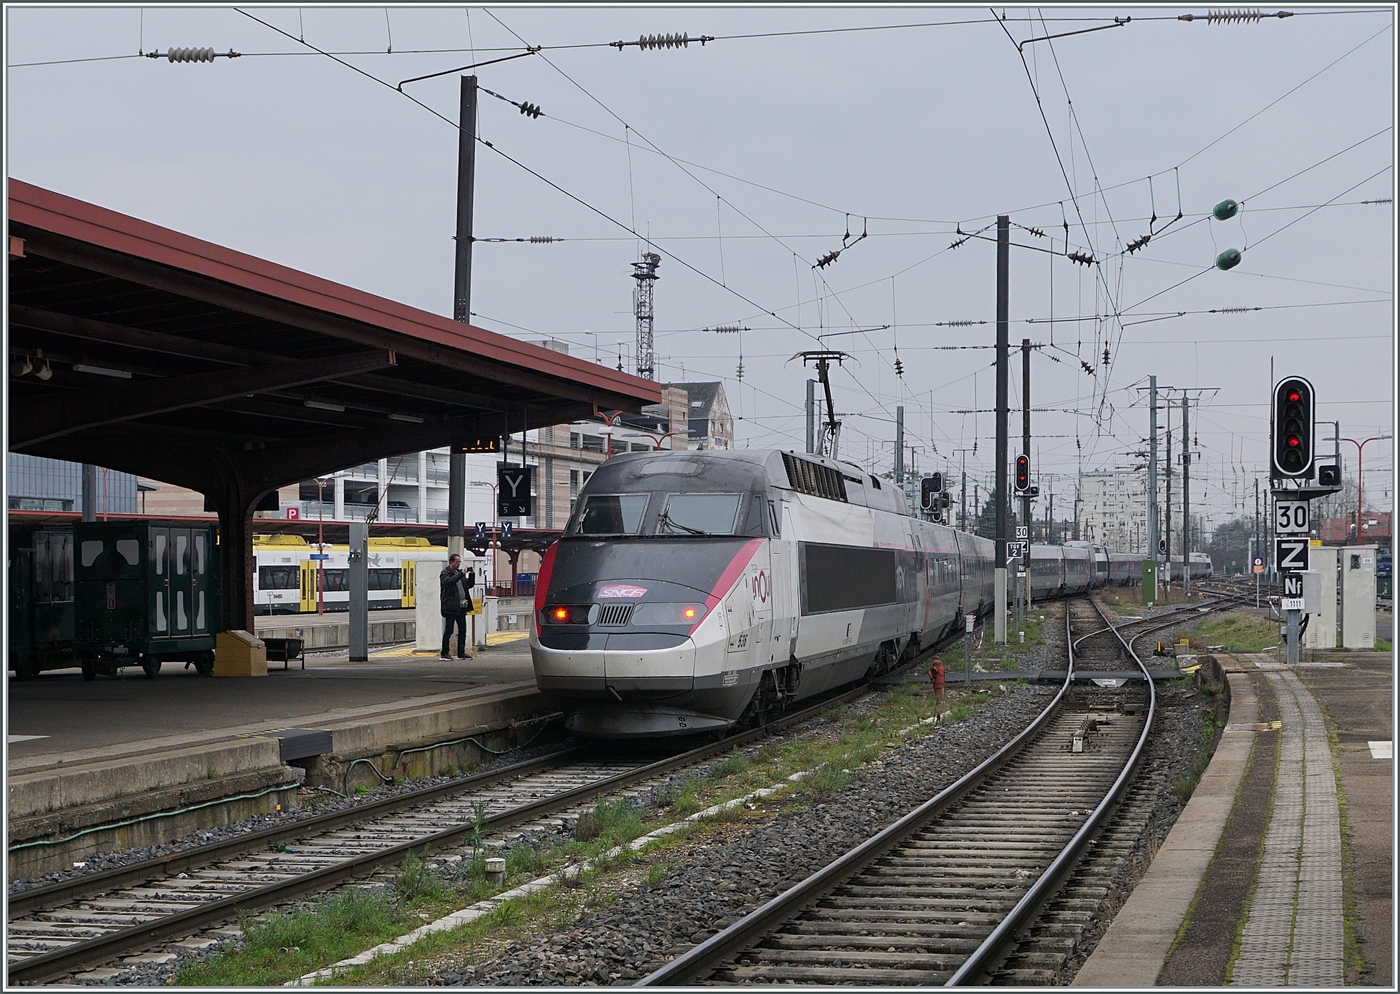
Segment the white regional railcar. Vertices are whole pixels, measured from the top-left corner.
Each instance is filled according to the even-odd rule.
[[[318,593],[327,612],[347,611],[349,606],[348,575],[349,557],[348,546],[327,544],[324,550],[328,557],[325,561],[311,560],[315,548],[298,535],[255,535],[254,605],[256,614],[304,613],[317,611]],[[415,603],[416,561],[432,552],[446,552],[440,547],[433,547],[423,538],[372,537],[368,541],[368,604],[371,611],[413,607]]]
[[[903,493],[852,465],[809,455],[778,451],[629,453],[603,463],[586,484],[563,537],[546,554],[539,573],[531,651],[539,688],[567,702],[567,728],[597,737],[650,737],[720,730],[779,706],[893,667],[898,660],[954,631],[963,615],[991,610],[993,542],[911,517]]]

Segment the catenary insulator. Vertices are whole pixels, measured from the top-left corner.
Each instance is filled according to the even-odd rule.
[[[1234,217],[1238,213],[1239,205],[1236,201],[1227,198],[1213,207],[1213,215],[1216,220],[1224,221]]]
[[[1230,248],[1220,253],[1217,258],[1215,264],[1221,271],[1228,270],[1238,265],[1241,260],[1241,253],[1239,249]]]
[[[214,48],[170,48],[167,53],[168,61],[172,63],[179,62],[213,62],[215,55]]]

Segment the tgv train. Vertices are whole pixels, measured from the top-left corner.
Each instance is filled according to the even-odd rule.
[[[347,611],[349,606],[348,578],[348,545],[325,545],[326,561],[310,559],[316,549],[299,535],[256,535],[254,539],[254,611],[259,614],[316,612],[318,600],[318,564],[321,568],[320,593],[326,611]],[[419,558],[445,560],[446,548],[431,546],[426,537],[369,537],[368,542],[368,600],[370,610],[415,607],[416,569]]]
[[[1208,554],[1201,552],[1193,552],[1189,554],[1190,579],[1196,580],[1209,578],[1213,576],[1213,564]],[[1179,580],[1183,579],[1182,558],[1179,554],[1170,558],[1170,580]]]
[[[649,737],[717,731],[818,693],[881,672],[959,629],[963,615],[988,613],[993,603],[993,542],[912,517],[902,492],[851,464],[779,450],[620,454],[599,467],[585,485],[562,539],[548,550],[541,566],[535,601],[537,624],[530,643],[538,687],[566,702],[568,729],[595,738]],[[1108,580],[1110,561],[1102,549],[1032,546],[1033,596],[1080,593]]]

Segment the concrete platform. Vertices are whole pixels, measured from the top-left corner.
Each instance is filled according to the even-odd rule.
[[[1117,989],[1181,983],[1215,986],[1229,978],[1236,986],[1340,986],[1346,973],[1343,950],[1344,889],[1340,798],[1346,798],[1351,828],[1348,841],[1355,856],[1356,928],[1367,972],[1345,977],[1347,983],[1391,985],[1392,812],[1390,742],[1391,654],[1340,653],[1291,670],[1263,653],[1218,657],[1226,670],[1231,702],[1229,723],[1199,785],[1153,862],[1072,984]],[[1232,919],[1213,923],[1207,942],[1189,921],[1223,866],[1238,862],[1235,822],[1258,824],[1259,838],[1248,846],[1248,893],[1238,878],[1229,883],[1241,896]],[[1248,790],[1240,787],[1258,734],[1277,735],[1277,765]],[[1259,722],[1258,693],[1266,693],[1277,722]],[[1242,807],[1262,800],[1268,813],[1265,833],[1257,815],[1242,815]],[[1336,752],[1329,748],[1328,720],[1338,735]],[[1173,979],[1161,980],[1170,957]],[[1203,942],[1193,964],[1191,942]]]
[[[340,611],[319,615],[286,614],[255,616],[255,634],[263,638],[301,638],[307,651],[336,649],[348,646],[349,636],[348,612]],[[368,621],[368,644],[372,646],[411,642],[416,638],[415,609],[394,609],[369,612]]]
[[[510,745],[539,728],[527,720],[552,711],[552,704],[536,690],[526,641],[517,639],[482,651],[470,660],[448,662],[404,648],[376,650],[366,663],[349,663],[344,656],[311,656],[304,669],[273,667],[265,679],[200,678],[192,670],[168,669],[153,680],[130,668],[117,677],[84,682],[78,670],[47,671],[31,681],[9,683],[7,788],[11,875],[33,874],[105,848],[144,844],[294,803],[302,782],[342,790],[381,782],[365,758],[387,776],[422,776],[449,763],[465,768],[484,755],[478,744],[456,741],[472,736],[496,749]],[[284,758],[278,734],[292,728],[328,731],[331,750],[318,756]],[[63,846],[16,846],[77,835]],[[242,798],[222,809],[221,798]],[[452,740],[456,744],[422,750]]]

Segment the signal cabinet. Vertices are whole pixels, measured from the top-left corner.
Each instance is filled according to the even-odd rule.
[[[194,661],[202,672],[212,661],[219,616],[216,530],[214,525],[177,520],[162,520],[76,523],[74,532],[75,618],[74,651],[85,660],[84,676],[93,664],[105,670],[138,663],[157,671],[162,659]]]
[[[1342,647],[1349,649],[1374,649],[1375,635],[1376,582],[1375,576],[1377,545],[1363,546],[1345,546],[1339,548],[1342,597]]]
[[[1331,649],[1336,647],[1337,635],[1337,577],[1338,549],[1334,547],[1312,546],[1309,550],[1309,569],[1317,574],[1320,585],[1318,612],[1310,613],[1307,629],[1303,637],[1303,647],[1315,649]]]

